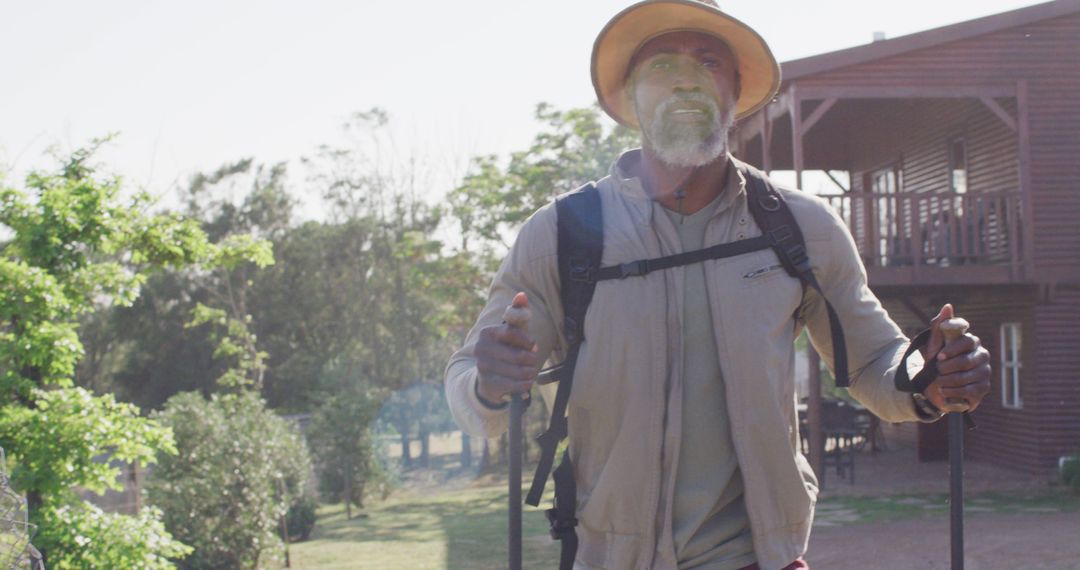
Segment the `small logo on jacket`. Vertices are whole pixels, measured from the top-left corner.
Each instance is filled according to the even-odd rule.
[[[743,279],[755,279],[760,277],[770,272],[778,269],[782,269],[782,265],[774,264],[775,265],[766,266],[749,272],[743,275]]]

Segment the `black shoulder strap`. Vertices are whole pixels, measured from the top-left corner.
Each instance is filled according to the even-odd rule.
[[[564,332],[568,347],[578,344],[583,337],[584,318],[595,289],[595,282],[591,277],[600,266],[603,249],[603,236],[602,213],[599,193],[595,185],[591,183],[574,192],[564,195],[556,201],[558,232],[557,248],[561,298],[564,312]]]
[[[565,359],[552,375],[559,381],[548,429],[537,438],[541,453],[533,481],[525,502],[533,506],[538,506],[553,464],[555,453],[559,443],[568,434],[566,411],[571,391],[577,359],[584,336],[584,319],[596,286],[595,273],[600,267],[603,250],[603,224],[600,195],[594,184],[590,183],[576,191],[561,197],[556,201],[557,223],[557,246],[561,301],[564,313],[563,330],[567,343]],[[576,522],[576,495],[571,462],[567,451],[555,473],[556,500],[554,508],[548,510],[546,514],[551,525],[551,535],[562,542],[560,569],[570,570],[573,565],[577,542],[575,530]]]
[[[764,173],[743,163],[737,163],[738,167],[746,179],[748,207],[755,221],[764,235],[769,237],[773,249],[788,274],[799,279],[803,286],[813,288],[821,297],[825,304],[830,324],[836,385],[840,387],[850,387],[846,346],[842,328],[838,315],[824,293],[812,271],[803,236],[795,218],[783,197],[770,182]]]

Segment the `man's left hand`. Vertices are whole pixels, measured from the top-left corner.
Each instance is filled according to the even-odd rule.
[[[923,353],[924,359],[936,358],[939,375],[935,381],[928,386],[924,394],[929,401],[939,409],[946,409],[945,398],[961,398],[967,402],[970,411],[976,409],[982,400],[990,391],[990,379],[991,369],[989,352],[981,346],[980,339],[975,335],[968,333],[946,343],[940,328],[941,323],[954,317],[954,311],[951,304],[945,304],[931,323],[932,330],[930,339]]]

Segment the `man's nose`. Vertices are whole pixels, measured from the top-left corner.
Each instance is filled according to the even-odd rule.
[[[684,61],[678,63],[674,71],[672,78],[673,87],[678,90],[699,90],[702,84],[704,72],[704,68],[695,61]]]

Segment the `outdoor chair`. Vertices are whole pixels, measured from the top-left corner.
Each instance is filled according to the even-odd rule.
[[[865,441],[867,425],[860,425],[861,412],[847,402],[840,400],[825,400],[822,404],[822,420],[825,437],[825,451],[819,484],[823,488],[825,484],[826,474],[830,468],[835,468],[839,477],[848,479],[852,485],[855,481],[855,464],[856,440]]]

